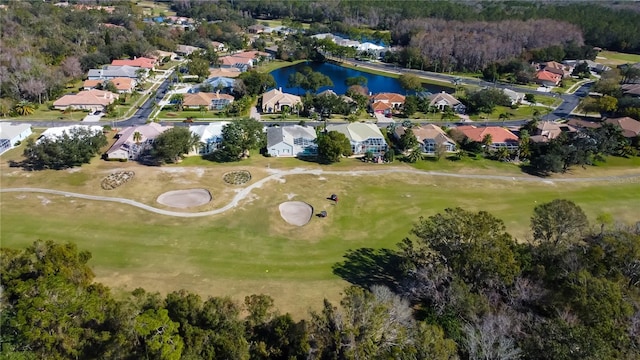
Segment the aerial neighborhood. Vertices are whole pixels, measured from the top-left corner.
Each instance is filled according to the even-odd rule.
[[[0,1],[0,332],[0,359],[102,359],[327,360],[382,359],[509,360],[640,359],[640,20],[640,1],[490,1],[126,0]]]

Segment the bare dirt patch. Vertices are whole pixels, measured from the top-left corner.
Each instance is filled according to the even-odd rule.
[[[283,203],[279,205],[279,209],[281,217],[288,223],[292,225],[299,226],[303,226],[307,224],[311,219],[313,215],[313,207],[305,202],[297,201],[289,201]]]
[[[213,199],[209,191],[205,189],[188,189],[186,190],[178,190],[166,192],[162,194],[157,198],[157,202],[164,205],[176,208],[187,208],[200,206],[208,203]]]

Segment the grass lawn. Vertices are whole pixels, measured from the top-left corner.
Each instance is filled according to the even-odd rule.
[[[280,68],[291,66],[295,65],[302,62],[306,62],[307,60],[286,61],[280,60],[275,60],[261,63],[256,67],[257,71],[264,73],[268,73]]]
[[[137,1],[136,4],[143,9],[144,14],[148,16],[160,16],[160,14],[164,14],[166,16],[175,16],[176,12],[171,10],[169,4],[164,2],[159,2],[147,0],[143,0],[141,1]]]
[[[596,62],[601,63],[605,65],[619,65],[627,63],[635,63],[640,62],[640,55],[636,54],[632,54],[624,53],[609,51],[601,51],[597,56],[595,60]]]
[[[393,247],[407,235],[412,225],[419,217],[432,215],[448,207],[460,206],[470,210],[487,210],[504,220],[508,230],[520,240],[525,240],[530,216],[536,204],[561,197],[573,200],[585,210],[591,220],[604,211],[629,224],[638,219],[634,210],[640,197],[640,183],[636,180],[566,183],[549,181],[545,183],[458,178],[409,173],[351,175],[324,173],[288,176],[262,184],[235,208],[220,215],[184,219],[154,214],[131,206],[37,193],[2,193],[0,199],[0,237],[4,247],[23,247],[38,239],[74,242],[94,255],[90,262],[99,281],[118,290],[130,291],[138,287],[163,293],[183,288],[208,296],[231,296],[238,300],[251,293],[265,293],[273,296],[280,311],[288,311],[298,318],[306,317],[309,309],[320,309],[323,296],[335,302],[346,283],[331,272],[332,265],[339,261],[348,249]],[[274,169],[311,168],[329,171],[402,169],[419,169],[467,174],[502,174],[510,176],[524,176],[515,165],[464,158],[459,161],[422,161],[411,166],[397,162],[385,165],[365,164],[356,159],[346,159],[329,167],[294,159],[266,158],[254,153],[250,159],[233,164],[217,164],[197,157],[185,159],[179,166],[147,167],[132,163],[107,162],[96,159],[90,164],[72,170],[28,172],[8,167],[7,160],[20,158],[21,146],[2,155],[0,159],[0,187],[40,187],[107,196],[129,198],[158,207],[157,196],[169,190],[203,188],[211,190],[213,202],[188,211],[202,211],[222,207],[243,187],[226,185],[221,179],[225,172],[238,169],[249,170],[253,177],[247,186],[265,177]],[[330,216],[324,219],[314,218],[304,227],[289,226],[281,219],[277,209],[279,204],[290,199],[308,202],[317,211],[326,210]],[[135,171],[135,179],[112,191],[101,190],[99,183],[107,174],[123,169]],[[627,171],[638,165],[638,160],[623,159],[607,161],[608,168],[595,167],[570,175],[587,176],[608,172],[614,167]],[[337,207],[325,199],[331,193],[339,194],[341,200]]]
[[[517,109],[513,109],[509,107],[501,106],[496,106],[493,112],[489,114],[485,113],[476,114],[468,116],[470,119],[476,121],[487,121],[491,122],[500,121],[504,120],[499,118],[501,114],[509,114],[508,120],[528,119],[532,119],[535,109],[542,115],[546,113],[546,111],[551,109],[546,107],[536,106],[523,106],[518,107]]]

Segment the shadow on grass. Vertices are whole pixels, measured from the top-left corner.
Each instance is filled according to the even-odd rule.
[[[345,260],[333,266],[333,273],[339,276],[350,283],[366,288],[376,285],[384,285],[391,289],[397,289],[398,281],[402,275],[402,269],[403,259],[394,251],[386,249],[361,248],[354,250],[348,250],[344,256]]]

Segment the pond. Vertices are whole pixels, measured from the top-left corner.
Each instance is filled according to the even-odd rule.
[[[367,80],[366,88],[372,93],[390,92],[402,94],[407,94],[400,84],[398,80],[394,78],[368,73],[353,69],[346,68],[330,63],[308,62],[278,69],[271,72],[276,82],[276,87],[281,88],[285,92],[300,95],[304,94],[304,90],[300,88],[291,88],[287,87],[288,80],[290,75],[301,70],[305,66],[311,67],[313,71],[320,72],[329,77],[333,81],[333,86],[320,88],[319,92],[329,89],[333,90],[336,94],[340,95],[345,93],[347,89],[345,82],[346,78],[351,77],[364,76]],[[425,90],[434,93],[443,91],[452,92],[452,88],[429,84],[424,84]]]

